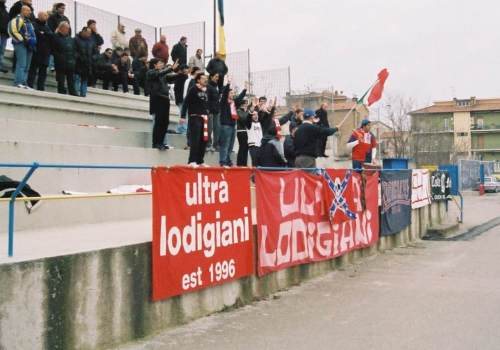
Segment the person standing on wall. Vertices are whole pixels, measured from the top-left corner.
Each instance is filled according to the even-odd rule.
[[[319,121],[313,110],[307,109],[304,112],[304,120],[297,130],[294,137],[294,143],[296,159],[295,160],[295,166],[299,168],[316,168],[317,148],[317,140],[324,136],[329,137],[339,130],[336,128],[324,128],[315,124]]]
[[[36,50],[34,51],[28,75],[27,85],[31,88],[35,88],[35,80],[37,81],[36,85],[36,89],[40,91],[44,91],[51,50],[50,49],[53,33],[48,26],[47,22],[48,18],[48,12],[39,12],[38,17],[33,24],[34,26],[37,42]]]
[[[16,60],[16,64],[14,86],[21,88],[29,88],[27,85],[27,80],[33,52],[36,48],[36,36],[33,25],[30,20],[31,14],[31,9],[27,6],[23,6],[19,15],[10,21],[8,29],[10,37],[12,38]]]
[[[152,49],[152,53],[153,57],[161,60],[166,64],[168,63],[169,57],[169,47],[167,43],[167,39],[166,35],[161,35],[160,37],[160,41],[154,44],[153,48]]]
[[[75,40],[70,37],[70,26],[68,22],[61,22],[56,30],[54,37],[52,51],[54,58],[57,84],[58,88],[58,93],[63,94],[69,94],[74,96],[78,96],[75,87],[74,77],[76,65],[76,49]],[[67,89],[65,84],[67,81]]]
[[[211,59],[206,68],[208,73],[212,75],[217,74],[219,75],[219,81],[218,85],[219,87],[219,91],[223,91],[222,90],[224,86],[224,79],[228,72],[228,68],[222,56],[218,51],[215,56],[215,58]]]
[[[87,93],[88,81],[91,74],[92,68],[92,59],[94,50],[93,43],[91,39],[91,31],[89,27],[84,27],[79,34],[75,37],[76,57],[75,81],[76,85],[76,89],[80,97],[86,97]]]
[[[205,69],[203,54],[203,50],[202,49],[198,49],[196,52],[196,54],[194,56],[190,57],[189,62],[188,64],[190,68],[197,67],[204,71]]]
[[[328,107],[328,103],[322,103],[320,109],[316,110],[316,115],[318,119],[319,120],[317,125],[323,128],[330,128],[330,125],[328,119],[328,113],[327,111]],[[321,157],[328,158],[328,155],[326,155],[327,137],[328,136],[322,136],[318,141],[318,156]]]
[[[371,131],[371,123],[368,119],[364,119],[361,124],[360,128],[354,130],[347,144],[347,148],[352,151],[352,168],[358,170],[358,171],[364,168],[364,164],[370,164],[374,162],[376,158],[377,154],[377,142],[375,137]]]
[[[6,47],[9,36],[8,32],[9,16],[6,5],[6,0],[0,0],[0,72],[4,73],[8,73],[8,70],[4,68],[4,64],[3,66],[5,51]]]
[[[150,92],[150,106],[151,112],[154,117],[153,137],[152,142],[153,148],[160,150],[167,150],[171,148],[168,144],[165,144],[165,137],[168,132],[170,108],[169,84],[174,82],[177,76],[177,74],[173,71],[177,69],[177,62],[172,66],[165,66],[164,62],[154,57],[150,62],[151,69],[147,72],[147,79]]]
[[[208,151],[214,152],[219,150],[219,136],[221,124],[220,123],[220,106],[221,100],[220,91],[218,87],[219,75],[217,74],[210,74],[208,83],[207,87],[207,91],[209,106],[208,137],[209,136],[207,147]]]
[[[173,46],[171,55],[174,62],[178,61],[180,65],[184,65],[188,64],[187,57],[187,38],[184,36],[182,36],[179,42]]]
[[[236,135],[236,122],[239,117],[237,110],[241,104],[246,95],[247,89],[244,89],[237,97],[230,85],[231,81],[228,78],[228,83],[224,88],[221,98],[220,109],[220,123],[221,121],[220,140],[219,163],[222,166],[232,167],[233,163],[230,157],[233,151]]]
[[[206,147],[208,139],[208,104],[207,87],[208,81],[207,76],[203,73],[198,73],[195,78],[195,86],[189,90],[184,102],[181,117],[185,118],[186,114],[189,114],[188,126],[189,132],[189,138],[190,150],[188,164],[194,167],[201,165],[204,165],[204,159]]]

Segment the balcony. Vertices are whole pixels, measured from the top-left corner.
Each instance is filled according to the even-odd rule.
[[[476,133],[496,133],[500,132],[500,124],[481,125],[479,124],[472,124],[471,127],[471,132]]]

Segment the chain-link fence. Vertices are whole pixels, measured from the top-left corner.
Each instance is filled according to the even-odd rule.
[[[142,29],[142,35],[145,39],[148,45],[148,49],[150,54],[153,46],[157,40],[157,30],[155,26],[148,25],[132,19],[123,16],[119,16],[119,23],[125,25],[127,32],[131,38],[134,34],[135,29]]]
[[[290,90],[290,70],[288,66],[287,68],[278,69],[254,72],[251,72],[251,92],[257,96],[265,96],[269,98],[277,97],[277,102],[279,106],[286,106],[286,97]]]
[[[77,30],[79,30],[84,26],[86,26],[88,20],[92,19],[96,21],[96,25],[98,33],[103,37],[104,43],[101,52],[107,48],[111,48],[111,36],[114,31],[117,30],[118,22],[118,16],[115,14],[78,2],[76,5],[76,20]],[[127,33],[130,33],[130,29],[128,29]]]
[[[161,27],[159,31],[159,35],[166,35],[167,39],[167,43],[171,51],[174,45],[178,43],[181,37],[183,36],[187,37],[188,48],[187,51],[188,59],[195,55],[197,49],[202,49],[205,53],[205,22],[197,22],[193,23],[167,26]]]
[[[228,75],[232,80],[232,86],[235,91],[242,91],[245,87],[245,83],[250,80],[250,73],[249,50],[244,51],[229,53],[226,56],[225,62],[228,67]]]

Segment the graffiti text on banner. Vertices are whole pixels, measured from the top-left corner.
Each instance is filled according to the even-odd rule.
[[[431,204],[430,181],[430,171],[425,169],[412,169],[412,209],[417,209]]]
[[[250,188],[249,183],[250,169],[233,169],[229,171],[214,168],[196,171],[185,167],[173,168],[157,168],[152,171],[153,197],[153,300],[159,300],[212,286],[253,274],[253,241],[251,215]]]
[[[321,177],[303,171],[279,172],[269,172],[257,170],[256,175],[258,238],[258,272],[260,276],[301,264],[331,259],[342,255],[354,250],[368,247],[377,242],[379,229],[378,204],[378,174],[368,175],[364,192],[360,174],[353,174],[352,180],[353,208],[348,208],[356,214],[356,219],[345,221],[339,224],[331,222],[329,214],[330,204],[325,200],[324,183]],[[341,183],[342,179],[332,171],[327,170],[334,183]],[[365,200],[361,200],[364,194]]]

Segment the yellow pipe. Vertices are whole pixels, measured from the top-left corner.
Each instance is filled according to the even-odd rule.
[[[83,195],[60,195],[36,197],[20,197],[16,198],[16,201],[28,202],[29,201],[40,201],[55,200],[78,199],[87,199],[100,198],[123,197],[136,196],[151,195],[151,192],[139,192],[137,193],[130,193],[118,194],[102,193]],[[0,202],[9,202],[11,198],[0,198]]]

